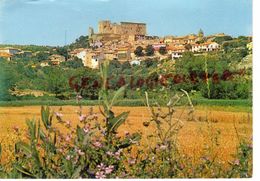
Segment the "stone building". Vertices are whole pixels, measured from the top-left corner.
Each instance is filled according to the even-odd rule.
[[[100,21],[98,25],[98,33],[101,34],[111,34],[128,35],[146,35],[146,24],[144,23],[125,22],[123,22],[119,23],[121,24],[113,23],[109,22],[111,21]]]
[[[146,29],[146,25],[145,23],[125,22],[121,22],[120,24],[114,23],[112,23],[108,20],[104,20],[106,21],[100,21],[98,24],[98,33],[94,33],[94,31],[92,27],[89,28],[89,36],[91,41],[92,39],[92,42],[99,41],[103,41],[122,40],[134,40],[136,36],[144,36],[147,34]]]
[[[105,57],[103,52],[101,51],[91,51],[87,53],[85,59],[83,60],[83,64],[86,68],[87,67],[94,69],[98,69],[101,62],[105,60]]]

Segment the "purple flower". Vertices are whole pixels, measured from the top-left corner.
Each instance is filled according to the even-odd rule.
[[[164,150],[168,147],[165,145],[161,145],[160,148],[162,150]]]
[[[79,149],[77,152],[78,152],[78,154],[82,156],[83,154],[84,156],[84,152],[83,151]]]
[[[114,155],[113,152],[109,151],[107,151],[106,154],[110,156],[113,156]]]
[[[76,98],[77,103],[79,101],[83,98],[81,95],[77,95]]]
[[[234,162],[234,165],[239,165],[240,163],[240,162],[237,158]]]
[[[69,128],[70,126],[71,128],[71,121],[67,120],[69,121],[66,121],[65,126]]]
[[[122,151],[122,149],[120,149],[116,152],[115,153],[114,155],[117,160],[120,160],[120,156]]]
[[[62,113],[56,112],[55,111],[55,115],[58,117],[62,117],[64,115]]]
[[[97,168],[100,170],[103,170],[107,167],[102,163],[98,165],[97,164]]]
[[[64,153],[64,150],[61,148],[60,147],[57,151],[61,153]]]
[[[65,141],[68,142],[71,140],[72,136],[71,134],[67,134],[66,138],[65,136]]]
[[[84,125],[83,131],[87,134],[90,130],[90,125],[85,124],[85,127]]]
[[[96,171],[95,177],[98,179],[102,179],[106,178],[106,176],[104,172],[105,171],[98,171],[97,173]]]
[[[136,160],[137,159],[131,158],[129,160],[128,158],[128,163],[131,165],[135,164]]]
[[[102,143],[98,141],[95,141],[93,144],[95,147],[100,148],[102,147]]]
[[[66,158],[66,160],[71,160],[71,156],[69,155],[67,155]]]
[[[108,174],[112,173],[113,169],[114,171],[114,166],[112,165],[109,166],[105,168],[105,173]]]
[[[80,122],[87,120],[86,119],[86,115],[80,115],[79,118]]]

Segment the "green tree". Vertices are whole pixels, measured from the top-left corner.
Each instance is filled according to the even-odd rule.
[[[36,60],[40,62],[43,61],[50,59],[49,58],[49,53],[48,53],[44,51],[41,51],[37,53],[35,57]]]
[[[145,50],[147,56],[151,56],[154,55],[154,49],[152,45],[148,45]]]
[[[140,57],[144,55],[143,51],[143,47],[140,46],[136,47],[136,48],[134,52],[136,56]]]
[[[165,55],[167,52],[166,47],[161,47],[159,48],[159,52],[161,55]]]
[[[0,60],[0,100],[3,101],[9,101],[13,99],[13,97],[10,93],[10,90],[13,90],[15,87],[16,81],[17,83],[18,78],[16,75],[17,72],[16,72],[7,60]]]
[[[89,37],[87,36],[81,36],[75,40],[75,42],[70,44],[69,47],[70,49],[85,48],[89,48]]]
[[[73,57],[73,59],[69,61],[62,62],[61,65],[62,66],[70,68],[74,68],[75,69],[81,67],[83,67],[84,66],[81,59],[77,58],[78,57]]]
[[[56,49],[56,53],[65,57],[66,61],[67,60],[70,58],[68,52],[68,48],[66,47],[57,47]]]
[[[192,49],[192,46],[189,44],[187,44],[184,46],[187,51],[188,49],[188,51]]]
[[[125,61],[122,65],[122,70],[129,69],[131,68],[131,66],[129,62],[130,61]]]
[[[45,86],[46,91],[50,92],[55,94],[56,97],[62,97],[63,93],[69,90],[69,87],[68,82],[69,78],[66,75],[66,74],[63,69],[56,67],[47,67],[45,71],[45,77],[44,77],[46,85]]]
[[[215,37],[213,41],[219,44],[222,44],[223,42],[232,40],[234,39],[230,36],[226,35],[226,36]]]

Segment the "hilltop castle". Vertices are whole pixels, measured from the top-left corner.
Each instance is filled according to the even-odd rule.
[[[108,20],[104,20],[106,21],[100,21],[98,24],[98,33],[94,34],[94,29],[91,27],[89,27],[89,36],[90,40],[95,41],[108,41],[116,39],[134,39],[136,35],[137,36],[145,36],[146,34],[146,24],[144,23],[124,22],[119,23],[121,24],[113,23],[112,23]]]

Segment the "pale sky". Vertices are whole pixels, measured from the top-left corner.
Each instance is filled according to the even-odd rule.
[[[99,20],[105,20],[109,19],[113,22],[130,21],[147,23],[147,27],[148,35],[156,35],[160,36],[171,35],[183,35],[193,33],[197,33],[200,28],[208,35],[216,33],[225,33],[233,36],[246,35],[252,35],[252,0],[0,0],[0,44],[26,44],[49,45],[65,45],[65,32],[67,32],[67,44],[72,42],[81,35],[87,35],[88,27],[91,26],[97,31],[97,25]]]

